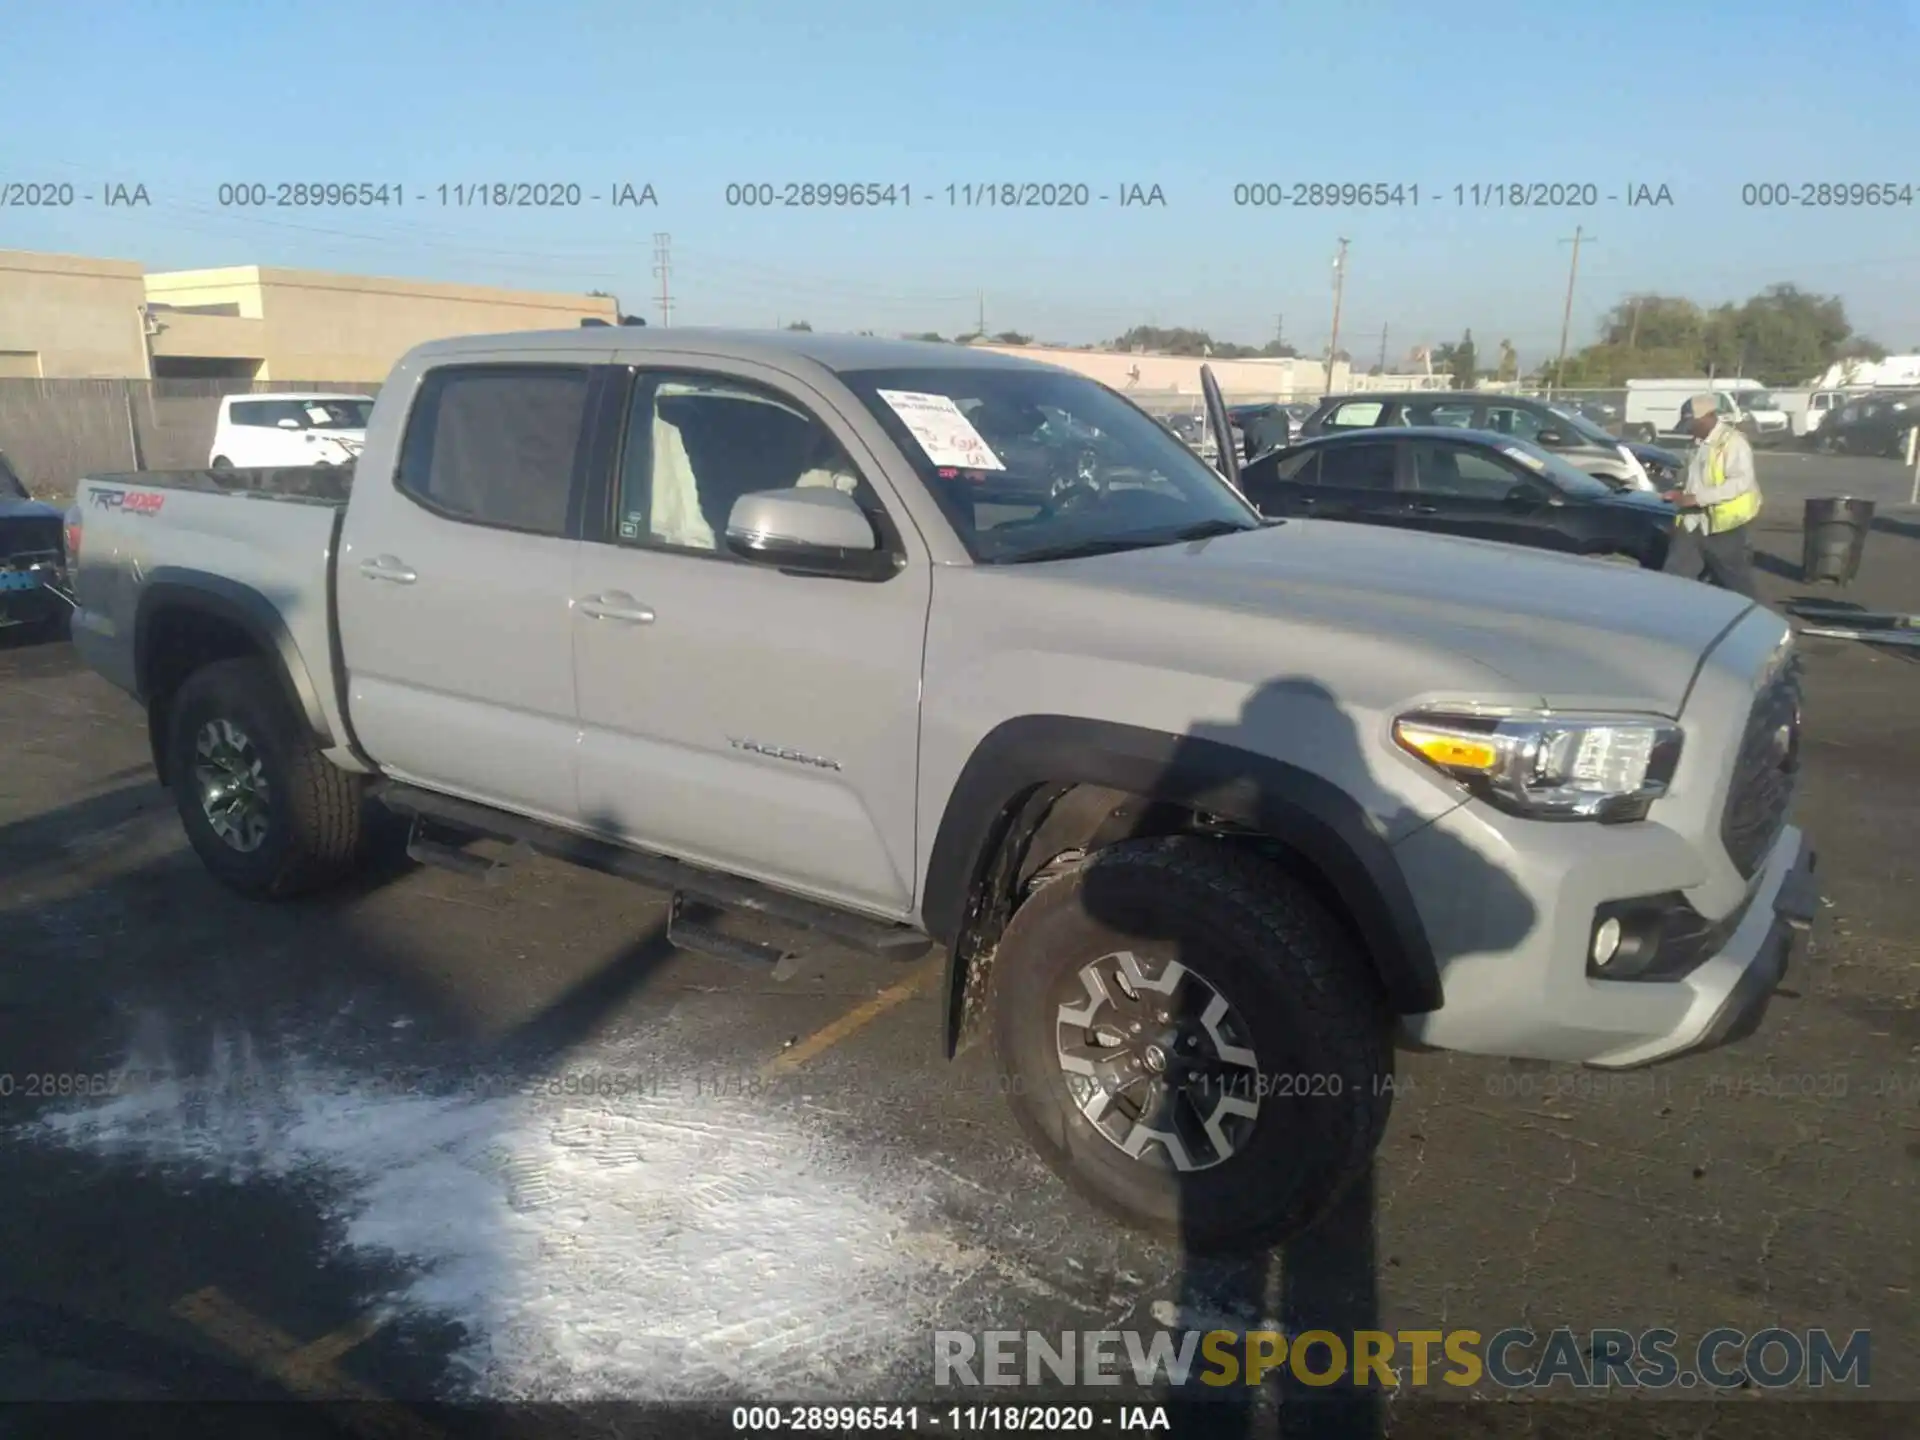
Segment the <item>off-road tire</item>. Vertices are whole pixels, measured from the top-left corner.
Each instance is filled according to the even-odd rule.
[[[279,899],[314,892],[354,871],[365,851],[364,780],[329,763],[291,710],[266,662],[239,658],[206,665],[188,678],[173,701],[167,745],[169,783],[188,838],[208,870],[226,886],[253,899]],[[227,720],[244,733],[258,751],[268,787],[266,836],[257,850],[243,853],[222,840],[205,814],[195,773],[197,738],[204,724]]]
[[[1242,1250],[1283,1243],[1320,1221],[1368,1165],[1386,1126],[1392,1098],[1392,1048],[1386,1004],[1365,956],[1305,886],[1267,859],[1224,842],[1180,837],[1124,842],[1099,852],[1044,886],[1015,912],[997,948],[989,983],[989,1018],[1001,1084],[1022,1130],[1051,1169],[1096,1207],[1134,1227],[1175,1235],[1194,1252]],[[1176,958],[1206,980],[1234,1009],[1271,1087],[1243,1144],[1213,1167],[1183,1173],[1130,1156],[1086,1119],[1069,1090],[1055,1043],[1060,987],[1100,956],[1129,950],[1149,974]]]

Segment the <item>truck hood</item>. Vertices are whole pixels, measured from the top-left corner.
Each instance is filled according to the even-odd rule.
[[[1116,607],[1146,599],[1311,625],[1316,631],[1391,638],[1417,651],[1449,652],[1490,672],[1488,689],[1554,708],[1612,708],[1678,716],[1706,653],[1751,603],[1698,582],[1598,561],[1493,543],[1329,521],[1297,520],[1214,539],[1036,565],[1053,582],[1115,591]]]

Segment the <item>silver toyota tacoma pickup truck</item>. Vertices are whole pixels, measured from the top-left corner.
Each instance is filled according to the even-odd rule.
[[[1813,911],[1812,855],[1788,815],[1800,762],[1800,684],[1788,626],[1763,607],[1696,583],[1507,546],[1321,521],[1264,522],[1224,476],[1114,390],[1056,368],[960,347],[812,334],[602,330],[448,339],[410,352],[383,387],[356,470],[139,474],[88,478],[69,517],[75,641],[87,662],[146,706],[155,764],[206,867],[244,895],[284,897],[340,879],[363,857],[370,801],[410,817],[416,858],[483,870],[502,844],[600,868],[668,891],[675,943],[771,965],[790,949],[728,938],[715,909],[902,958],[945,951],[944,1051],[987,1037],[1023,1130],[1060,1176],[1109,1213],[1208,1250],[1282,1241],[1313,1224],[1369,1161],[1389,1113],[1395,1044],[1609,1067],[1639,1066],[1749,1034]],[[1216,437],[1229,425],[1209,374]]]

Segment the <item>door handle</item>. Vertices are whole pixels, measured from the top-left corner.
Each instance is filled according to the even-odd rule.
[[[361,563],[359,567],[360,573],[367,578],[403,584],[412,584],[418,579],[417,573],[396,557],[389,555],[382,555]]]
[[[651,624],[655,618],[655,612],[623,592],[610,592],[587,597],[576,602],[578,610],[591,618],[616,620],[636,624]]]
[[[1412,504],[1407,507],[1410,513],[1420,515],[1433,515],[1439,513],[1437,506],[1425,504]]]

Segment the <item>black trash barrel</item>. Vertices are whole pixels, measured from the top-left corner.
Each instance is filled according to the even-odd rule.
[[[1831,582],[1843,585],[1851,583],[1858,573],[1875,509],[1874,502],[1846,497],[1808,499],[1804,508],[1802,577],[1805,583]]]

